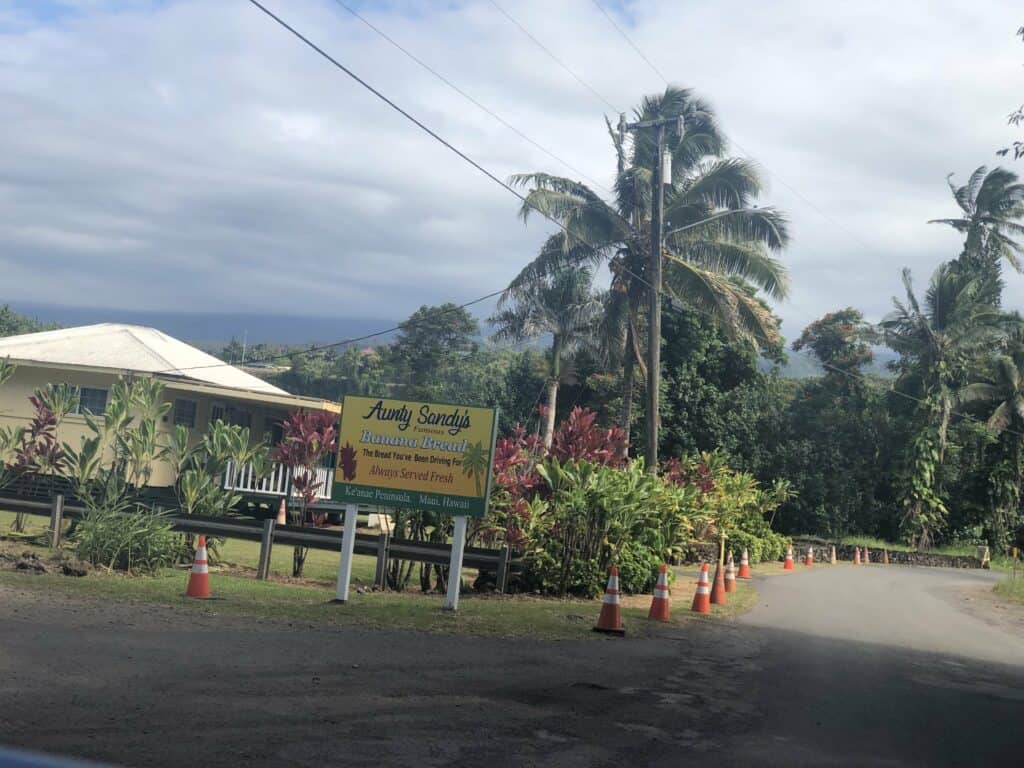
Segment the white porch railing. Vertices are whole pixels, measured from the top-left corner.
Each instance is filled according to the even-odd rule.
[[[246,464],[236,468],[233,462],[229,462],[225,472],[223,489],[246,493],[285,497],[288,490],[292,473],[291,469],[284,464],[275,463],[270,474],[261,480],[256,477],[251,464]],[[317,483],[316,494],[318,499],[330,500],[333,481],[333,469],[329,467],[319,467],[314,470]],[[292,496],[299,495],[293,490]]]

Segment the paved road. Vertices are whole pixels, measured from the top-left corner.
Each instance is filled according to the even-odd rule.
[[[321,628],[190,614],[179,609],[87,603],[75,598],[0,586],[0,743],[139,766],[350,766],[415,765],[559,766],[806,765],[885,766],[1019,764],[1024,718],[1024,626],[1015,627],[985,600],[990,574],[922,569],[842,566],[762,579],[756,610],[737,622],[684,624],[653,640],[536,643]]]
[[[986,592],[996,576],[987,572],[877,566],[839,566],[762,580],[759,604],[739,623],[759,636],[758,669],[752,680],[758,717],[752,728],[730,740],[728,748],[738,763],[765,765],[928,766],[1023,765],[1024,757],[1024,624],[1000,613],[1005,611]]]

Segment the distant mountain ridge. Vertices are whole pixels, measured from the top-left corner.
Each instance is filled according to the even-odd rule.
[[[249,313],[189,313],[76,307],[26,302],[10,301],[12,310],[46,323],[56,323],[67,327],[112,322],[152,327],[185,341],[209,346],[226,343],[233,338],[253,344],[258,343],[292,345],[328,343],[375,333],[396,326],[397,320],[362,317],[322,317],[302,315],[280,315]],[[365,341],[366,346],[387,342],[394,338],[394,332]]]

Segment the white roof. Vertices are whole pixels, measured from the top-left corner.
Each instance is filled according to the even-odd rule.
[[[184,378],[230,388],[269,394],[288,395],[285,391],[153,328],[113,323],[99,324],[0,338],[0,357],[23,361],[110,369],[120,372],[130,371]]]

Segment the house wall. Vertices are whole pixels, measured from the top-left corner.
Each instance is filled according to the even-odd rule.
[[[50,384],[65,383],[76,386],[110,390],[118,376],[113,373],[102,373],[27,366],[23,364],[19,366],[12,377],[0,387],[0,426],[16,427],[28,425],[34,412],[29,399],[36,390]],[[170,384],[164,390],[163,401],[173,404],[171,409],[158,428],[168,441],[175,428],[175,400],[188,400],[197,403],[195,423],[190,429],[191,445],[196,445],[207,431],[215,405],[220,405],[229,413],[232,406],[237,414],[249,413],[251,441],[255,443],[265,439],[269,444],[273,441],[272,422],[280,423],[288,414],[288,410],[281,406],[239,399],[215,397],[205,393],[177,390]],[[83,415],[69,414],[59,428],[59,439],[77,448],[83,438],[91,435]],[[163,463],[154,467],[150,485],[159,487],[172,485],[175,479],[170,467]]]

